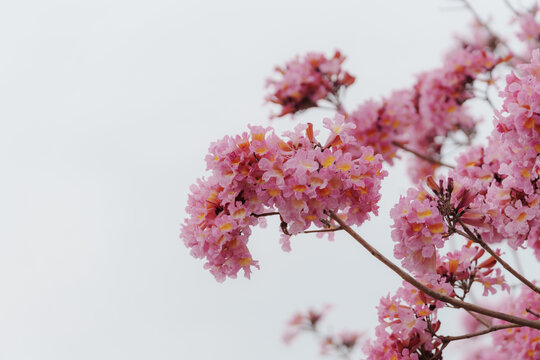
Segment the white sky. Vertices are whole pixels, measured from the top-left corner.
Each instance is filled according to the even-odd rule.
[[[290,348],[282,346],[280,338],[285,322],[293,311],[329,303],[336,303],[329,324],[335,331],[343,327],[370,330],[377,322],[375,307],[380,297],[396,288],[399,280],[343,234],[333,243],[307,235],[293,239],[293,252],[284,254],[279,248],[277,222],[253,234],[251,246],[262,267],[249,281],[242,278],[218,285],[199,260],[191,258],[178,237],[189,185],[205,173],[203,159],[210,141],[246,130],[248,123],[266,125],[270,107],[263,105],[264,81],[275,66],[309,50],[331,52],[337,48],[349,57],[344,67],[358,77],[345,102],[351,107],[370,97],[377,97],[414,83],[414,74],[437,66],[455,31],[463,28],[470,18],[465,11],[448,10],[456,3],[449,0],[381,1],[138,1],[13,1],[0,4],[0,164],[3,172],[0,181],[0,359],[190,359],[285,359],[316,358],[318,350],[312,339],[302,338]],[[385,184],[380,217],[361,227],[360,232],[391,257],[388,211],[408,186],[399,168]],[[321,125],[324,113],[315,111],[303,117]],[[286,118],[273,124],[282,131],[295,125]],[[498,12],[499,2],[489,7]]]

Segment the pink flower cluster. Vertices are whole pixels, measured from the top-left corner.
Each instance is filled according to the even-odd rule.
[[[510,291],[510,287],[508,286],[500,268],[493,267],[498,263],[493,257],[483,258],[485,251],[475,246],[469,241],[468,244],[462,246],[461,249],[448,253],[437,261],[437,273],[448,283],[454,288],[455,295],[463,299],[475,282],[480,284],[484,287],[483,297],[497,292],[496,286],[500,287],[501,290]],[[461,294],[457,293],[461,290]]]
[[[320,53],[308,53],[301,59],[297,58],[288,62],[284,68],[277,67],[276,70],[281,76],[279,80],[267,79],[267,86],[272,87],[272,93],[267,96],[266,100],[281,105],[281,112],[276,116],[279,117],[289,114],[293,114],[299,111],[318,106],[318,102],[323,99],[328,101],[339,107],[339,96],[340,90],[354,84],[355,78],[348,73],[342,70],[341,66],[346,58],[337,50],[331,58],[326,58],[324,54]]]
[[[503,112],[496,116],[496,127],[491,136],[486,150],[480,147],[474,147],[457,158],[457,166],[449,175],[453,185],[444,192],[442,181],[440,186],[428,178],[428,185],[438,196],[432,196],[422,189],[414,188],[409,190],[406,197],[402,197],[390,214],[394,221],[392,235],[395,244],[394,255],[401,260],[404,267],[418,274],[433,272],[438,261],[435,250],[442,247],[448,236],[449,226],[463,228],[462,223],[473,228],[484,241],[492,243],[506,239],[514,249],[527,243],[540,259],[540,196],[537,182],[540,177],[540,136],[540,49],[533,53],[533,63],[519,67],[525,73],[521,78],[513,74],[508,76],[506,89],[500,94],[504,96]],[[476,271],[476,280],[484,285],[485,294],[495,292],[494,285],[507,289],[499,270]],[[464,266],[470,266],[462,258],[459,262]],[[459,255],[469,256],[466,250]],[[448,197],[445,203],[443,195]]]
[[[399,203],[391,210],[390,215],[394,221],[392,228],[392,238],[395,243],[394,252],[394,256],[398,259],[402,259],[403,266],[409,270],[418,273],[434,273],[436,269],[436,249],[442,248],[447,239],[444,236],[448,229],[446,224],[437,207],[437,202],[433,197],[429,196],[426,191],[413,188],[408,190],[406,197],[401,197]]]
[[[535,329],[528,327],[522,327],[518,328],[511,328],[493,333],[494,351],[504,355],[502,358],[506,359],[527,360],[540,360],[540,330]],[[520,295],[514,298],[504,302],[500,310],[512,314],[518,314],[524,318],[531,320],[538,321],[540,312],[540,294],[534,292],[525,286],[522,286],[522,290]],[[493,325],[503,325],[502,321],[495,319]]]
[[[379,325],[376,329],[376,339],[368,344],[364,350],[370,360],[410,360],[429,359],[433,357],[442,343],[438,338],[432,335],[438,331],[441,324],[437,317],[437,309],[444,307],[444,303],[431,298],[410,285],[404,282],[393,297],[387,296],[382,298],[378,307]],[[428,286],[437,291],[448,295],[452,294],[452,287],[436,276],[424,276],[421,280]]]
[[[484,296],[496,292],[495,285],[501,286],[502,290],[509,290],[500,269],[493,269],[496,262],[494,257],[481,261],[485,250],[472,246],[472,240],[458,250],[441,257],[437,250],[442,248],[452,233],[458,232],[457,227],[463,227],[467,224],[479,225],[477,214],[470,211],[470,206],[476,196],[467,189],[455,187],[453,179],[449,178],[447,185],[441,179],[438,185],[430,176],[426,182],[433,194],[428,193],[425,189],[413,188],[409,189],[406,197],[402,197],[398,203],[391,211],[390,215],[394,219],[392,237],[395,243],[394,254],[396,258],[401,259],[404,267],[417,275],[437,274],[454,288],[461,289],[462,293],[459,297],[463,299],[475,281],[484,286]]]
[[[503,60],[495,57],[492,53],[473,48],[464,48],[453,52],[446,60],[443,67],[420,75],[418,81],[412,90],[396,91],[389,97],[380,102],[368,101],[361,105],[347,117],[347,120],[357,126],[349,131],[354,141],[346,145],[347,150],[353,152],[355,148],[364,145],[372,146],[376,153],[382,154],[386,161],[391,163],[398,149],[393,143],[401,143],[416,151],[436,160],[441,159],[441,150],[445,139],[454,133],[461,132],[468,136],[474,131],[475,122],[463,104],[469,99],[473,98],[472,84],[482,74],[488,73]],[[415,157],[409,171],[414,181],[418,181],[433,173],[437,166],[424,160]]]
[[[519,25],[519,30],[517,36],[527,47],[526,51],[528,55],[536,48],[540,47],[540,23],[536,19],[539,10],[538,4],[535,4],[533,8],[528,13],[520,15],[516,19]]]
[[[350,136],[355,139],[349,143],[345,144],[347,151],[354,153],[359,147],[367,145],[373,147],[376,153],[383,155],[384,159],[391,164],[395,156],[398,149],[391,143],[394,141],[405,142],[410,136],[407,130],[420,119],[414,103],[414,93],[408,90],[402,90],[392,93],[390,97],[380,102],[370,100],[363,103],[353,112],[348,116],[347,121],[355,125],[355,127],[349,130]]]
[[[535,50],[531,64],[519,66],[523,76],[508,75],[506,88],[501,93],[504,99],[502,112],[497,114],[494,130],[485,149],[477,147],[466,152],[458,157],[456,169],[450,174],[455,180],[456,186],[468,189],[475,197],[465,215],[467,224],[473,225],[486,242],[494,243],[507,239],[509,244],[515,249],[526,244],[535,251],[537,258],[540,258],[540,194],[537,183],[540,176],[540,135],[540,50]]]
[[[469,114],[465,102],[475,96],[472,90],[474,81],[479,75],[488,73],[503,60],[495,57],[492,53],[477,49],[465,48],[451,53],[447,58],[442,68],[421,75],[415,87],[419,117],[419,121],[415,122],[408,132],[410,136],[409,146],[416,151],[436,160],[441,159],[441,151],[444,140],[454,133],[460,132],[469,137],[474,131],[476,121]],[[408,168],[414,180],[420,180],[429,175],[433,175],[434,165],[415,156],[413,161]]]
[[[415,360],[433,357],[441,344],[440,338],[434,336],[442,324],[437,319],[437,310],[445,306],[445,303],[436,300],[419,291],[405,281],[393,297],[387,296],[381,299],[378,311],[380,324],[376,330],[376,339],[365,348],[369,359],[394,360]],[[478,282],[484,286],[484,295],[495,292],[495,284],[505,290],[509,291],[509,287],[506,283],[499,269],[493,269],[496,262],[491,256],[483,261],[484,250],[473,246],[469,243],[460,249],[449,253],[445,256],[436,258],[436,272],[426,272],[416,277],[429,287],[448,296],[464,299],[474,282]]]
[[[474,340],[471,344],[471,354],[470,359],[475,360],[540,360],[540,331],[529,327],[517,327],[496,331],[491,334],[493,344],[489,346],[482,346]],[[521,294],[514,296],[508,296],[500,301],[498,305],[489,307],[505,313],[514,314],[527,319],[535,321],[539,321],[540,317],[540,295],[525,286],[521,286]],[[483,331],[486,327],[469,315],[465,319],[467,332]],[[490,326],[508,325],[509,324],[499,320],[486,317],[482,317],[482,321]]]
[[[265,215],[279,215],[281,220],[283,250],[290,250],[289,237],[307,230],[312,225],[324,229],[334,226],[329,218],[327,211],[332,210],[352,225],[359,225],[369,218],[369,213],[377,213],[381,179],[387,174],[382,169],[382,157],[375,154],[370,147],[362,147],[354,155],[341,150],[342,143],[348,141],[346,130],[354,125],[344,123],[343,116],[337,114],[334,120],[327,119],[324,124],[331,132],[325,146],[316,141],[312,125],[298,125],[294,132],[286,132],[283,138],[279,137],[269,128],[251,126],[250,131],[234,137],[226,137],[210,146],[210,153],[206,158],[208,168],[212,173],[208,179],[199,181],[191,189],[186,210],[189,216],[183,226],[181,236],[194,257],[207,259],[206,266],[220,282],[227,277],[235,277],[241,268],[248,278],[252,267],[258,267],[247,247],[251,227],[261,223]]]

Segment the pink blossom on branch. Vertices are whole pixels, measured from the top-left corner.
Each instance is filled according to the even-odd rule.
[[[394,220],[392,234],[392,238],[396,244],[394,250],[394,256],[402,261],[404,267],[417,273],[435,272],[436,266],[436,250],[443,247],[446,239],[443,235],[448,231],[447,225],[438,210],[436,200],[431,197],[423,190],[409,189],[406,197],[402,197],[398,203],[391,211],[390,215]]]
[[[496,331],[494,338],[510,350],[505,354],[522,359],[538,359],[540,350],[538,292],[536,287],[502,260],[503,253],[490,245],[505,241],[514,249],[529,247],[540,257],[540,193],[537,182],[540,178],[540,50],[534,50],[531,63],[519,66],[506,79],[506,85],[500,94],[504,101],[502,109],[495,113],[495,128],[484,147],[474,147],[458,156],[454,169],[437,183],[431,177],[441,162],[444,147],[458,133],[471,139],[478,121],[469,114],[467,104],[470,99],[479,98],[477,83],[493,84],[492,69],[509,59],[508,53],[499,56],[494,53],[506,44],[494,35],[484,23],[477,19],[481,27],[469,42],[449,53],[442,67],[419,75],[413,88],[395,92],[379,101],[367,101],[349,114],[341,104],[340,93],[354,82],[354,78],[340,68],[345,58],[338,52],[330,60],[321,54],[311,53],[290,62],[280,72],[280,79],[267,81],[273,92],[266,99],[281,106],[280,117],[318,106],[325,100],[334,106],[338,115],[322,122],[330,134],[323,142],[311,124],[298,125],[295,129],[279,136],[270,128],[251,126],[248,132],[213,143],[206,159],[210,175],[192,186],[181,236],[195,257],[206,259],[205,267],[221,282],[243,270],[246,277],[259,265],[250,252],[248,244],[252,226],[265,224],[266,216],[279,216],[282,248],[289,252],[291,236],[307,232],[329,235],[344,229],[381,261],[407,281],[394,295],[383,298],[378,308],[379,320],[375,338],[365,349],[370,359],[442,360],[442,351],[449,342]],[[372,213],[377,214],[383,160],[392,164],[400,149],[414,153],[412,177],[418,184],[426,180],[427,190],[421,185],[408,190],[392,211],[394,254],[414,278],[380,254],[347,225],[361,225]],[[460,307],[512,322],[511,327],[498,321],[476,320],[472,332],[481,324],[487,330],[461,336],[443,336],[438,333],[441,326],[437,312],[446,306]],[[527,286],[520,297],[502,306],[502,314],[463,302],[473,287],[481,287],[484,296],[511,290],[500,268],[505,269]],[[289,342],[303,330],[317,332],[323,312],[311,311],[306,314],[299,313],[289,322],[285,338]],[[359,342],[359,332],[345,332],[321,337],[322,353],[337,349],[345,354]],[[534,18],[522,17],[522,30],[534,34]],[[448,241],[458,242],[457,250],[442,253]],[[485,353],[473,353],[474,358],[485,359]],[[504,351],[491,355],[498,359]]]
[[[266,100],[281,106],[281,112],[271,117],[280,117],[298,112],[309,108],[318,106],[323,99],[340,108],[340,92],[354,83],[355,78],[340,67],[346,58],[337,50],[332,57],[327,59],[323,53],[308,53],[302,58],[296,58],[286,63],[285,67],[277,67],[276,70],[280,75],[278,79],[267,79],[267,87],[272,89]]]
[[[504,354],[507,358],[529,360],[540,360],[540,330],[524,327],[519,327],[493,333],[493,342],[498,352]],[[537,321],[539,320],[540,308],[540,295],[523,286],[520,295],[503,302],[501,306],[501,310],[506,312],[520,314],[524,317]],[[494,320],[494,325],[500,325],[504,323],[498,320]]]
[[[522,41],[522,43],[526,45],[525,51],[527,56],[536,48],[540,47],[540,22],[536,19],[538,14],[539,10],[538,4],[534,4],[533,8],[529,12],[516,17],[515,21],[519,24],[519,30],[517,34],[518,39]]]
[[[454,178],[457,187],[466,188],[475,197],[464,216],[463,221],[473,227],[486,243],[494,243],[505,241],[514,249],[527,245],[532,248],[540,259],[539,247],[540,211],[540,195],[537,183],[540,175],[537,171],[539,162],[540,142],[540,90],[538,73],[540,68],[540,49],[532,53],[532,62],[517,67],[523,72],[519,76],[512,73],[506,77],[507,84],[501,94],[504,100],[502,111],[496,114],[494,129],[485,148],[471,148],[457,158],[457,166],[449,175]]]
[[[350,128],[352,124],[344,124],[342,115],[336,115],[334,120],[326,120],[324,125],[332,131],[329,137],[330,141],[323,147],[316,139],[311,125],[298,125],[294,131],[285,133],[283,137],[279,137],[269,128],[251,126],[250,131],[234,137],[228,136],[210,146],[210,154],[206,157],[208,170],[212,171],[209,178],[200,180],[191,189],[186,210],[189,216],[185,221],[181,235],[193,256],[206,259],[205,267],[221,282],[227,277],[235,277],[241,268],[248,278],[252,267],[258,268],[258,262],[253,259],[247,246],[252,226],[259,225],[265,215],[280,215],[282,235],[281,243],[284,250],[290,250],[289,238],[314,226],[323,230],[334,227],[326,212],[331,209],[352,224],[359,225],[369,218],[370,213],[377,213],[377,203],[380,197],[380,183],[386,172],[382,170],[382,156],[374,154],[372,147],[362,147],[354,155],[342,150],[341,138],[348,139],[341,134],[342,129]]]
[[[376,338],[367,345],[364,350],[370,360],[415,360],[432,358],[440,348],[442,341],[434,335],[439,329],[441,324],[437,317],[437,310],[444,307],[444,303],[431,298],[407,283],[403,283],[394,296],[387,296],[382,298],[378,307],[379,325],[376,329]],[[422,281],[440,293],[452,294],[452,287],[436,276],[424,276]]]
[[[409,167],[413,181],[417,182],[434,173],[438,166],[436,162],[441,160],[441,152],[444,144],[451,136],[461,133],[469,137],[475,133],[476,121],[470,114],[465,102],[475,97],[472,86],[478,78],[489,73],[507,59],[498,57],[488,51],[467,47],[456,51],[449,55],[442,67],[419,75],[418,80],[412,89],[396,91],[379,102],[371,100],[366,101],[346,117],[347,121],[357,126],[347,132],[355,139],[344,145],[347,150],[354,153],[355,148],[365,145],[371,146],[391,164],[399,149],[395,145],[400,143],[436,161],[431,163],[417,157],[413,158]]]

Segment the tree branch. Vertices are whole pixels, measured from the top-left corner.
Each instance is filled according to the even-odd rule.
[[[456,229],[457,233],[477,243],[485,250],[508,271],[515,277],[532,290],[540,294],[540,289],[522,275],[501,258],[493,249],[479,237],[474,234],[460,219],[458,222],[461,226],[465,232],[464,233]]]
[[[517,16],[521,16],[521,15],[516,9],[510,2],[509,0],[504,0],[505,5]]]
[[[258,214],[252,213],[251,216],[253,216],[257,218],[260,217],[272,216],[276,215],[280,215],[280,213],[278,212],[268,212],[270,213],[266,213]]]
[[[540,319],[540,314],[537,313],[528,308],[526,308],[526,311],[531,314],[535,316]]]
[[[397,147],[403,150],[413,154],[418,157],[430,163],[446,167],[453,169],[455,167],[447,164],[420,153],[412,149],[401,143],[396,141],[392,141],[392,144]]]
[[[326,229],[308,230],[304,231],[303,233],[307,234],[310,233],[318,233],[333,232],[341,230],[343,230],[343,228],[341,227],[337,227],[335,228]]]
[[[444,349],[448,346],[449,342],[443,342],[443,343],[440,349],[436,352],[434,356],[429,359],[430,360],[437,360],[442,359],[441,356],[442,353]]]
[[[331,210],[328,215],[333,219],[350,235],[361,245],[376,258],[393,271],[404,280],[431,297],[449,304],[484,315],[502,320],[518,325],[525,326],[540,330],[540,321],[534,321],[511,315],[492,310],[473,304],[462,301],[442,294],[429,288],[404,271],[398,266],[388,259],[366,241]]]
[[[465,310],[465,311],[480,323],[486,327],[486,328],[490,328],[491,326],[491,324],[486,321],[476,314],[468,310]]]
[[[511,324],[505,324],[507,325],[492,326],[487,329],[480,331],[463,335],[457,336],[438,336],[441,340],[449,342],[458,340],[467,339],[479,336],[496,331],[504,329],[514,328],[521,327],[521,325]]]

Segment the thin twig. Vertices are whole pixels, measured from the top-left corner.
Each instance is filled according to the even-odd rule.
[[[425,155],[418,152],[397,141],[392,141],[392,144],[397,147],[408,152],[409,152],[422,159],[433,164],[442,166],[447,167],[452,169],[455,167],[454,166],[446,164],[442,162]]]
[[[531,314],[535,316],[540,319],[540,314],[537,313],[528,308],[526,308],[526,311]]]
[[[317,108],[326,110],[335,111],[336,111],[336,108],[334,107],[329,107],[321,105],[317,105]]]
[[[333,232],[338,231],[344,229],[341,227],[338,227],[334,228],[326,229],[308,230],[304,231],[303,233],[307,234],[310,233],[316,233]]]
[[[433,298],[455,306],[456,307],[466,309],[481,314],[509,322],[515,324],[529,327],[540,330],[540,321],[535,321],[504,313],[499,312],[453,298],[438,292],[428,287],[407,273],[383,255],[366,241],[331,210],[327,213],[333,219],[350,235],[361,245],[376,258],[393,271],[404,280],[429,296]]]
[[[250,215],[258,218],[259,217],[273,216],[276,215],[280,215],[280,213],[278,212],[268,212],[270,213],[266,213],[258,214],[253,213]]]
[[[491,325],[491,324],[486,321],[476,314],[468,310],[465,310],[466,312],[483,325],[490,329]]]
[[[521,16],[521,15],[513,6],[510,2],[509,0],[504,0],[504,2],[509,9],[517,16]]]
[[[443,342],[442,346],[441,347],[434,355],[430,360],[436,360],[440,359],[440,357],[442,353],[443,350],[448,346],[449,342]]]
[[[457,336],[438,336],[441,340],[450,342],[451,341],[455,341],[465,339],[467,339],[479,336],[496,331],[504,329],[507,329],[521,327],[521,325],[511,324],[505,324],[507,325],[492,326],[487,329],[480,331],[463,335]]]
[[[477,243],[492,256],[498,262],[509,272],[515,277],[532,290],[540,294],[540,289],[522,275],[511,266],[505,261],[486,243],[479,237],[474,234],[460,219],[458,222],[461,226],[465,232],[465,233],[456,229],[457,233]]]

